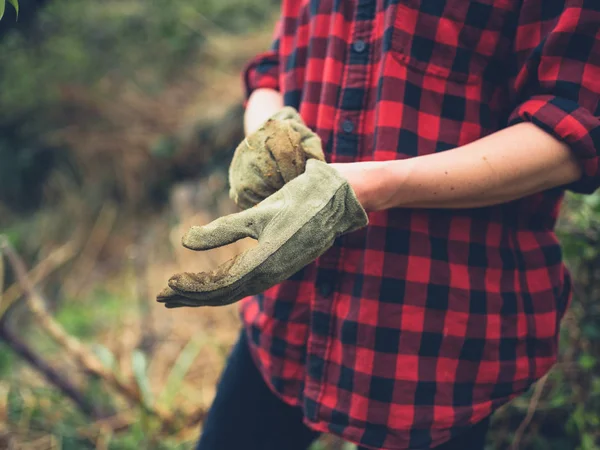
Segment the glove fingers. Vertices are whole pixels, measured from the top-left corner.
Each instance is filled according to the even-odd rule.
[[[322,149],[322,143],[320,137],[306,126],[304,123],[294,122],[290,122],[291,127],[301,135],[301,145],[307,159],[316,159],[321,161],[325,161],[325,156]]]
[[[184,297],[180,295],[175,291],[169,287],[165,287],[157,296],[157,301],[160,303],[164,303],[166,308],[187,307],[191,307],[198,306],[194,300]]]
[[[168,287],[164,289],[157,295],[157,301],[163,303],[171,300],[173,297],[178,295],[175,291]]]
[[[301,144],[306,154],[307,159],[316,159],[324,162],[326,161],[325,156],[322,149],[322,143],[320,138],[316,135],[303,140]]]
[[[261,194],[249,188],[245,188],[237,192],[233,191],[229,195],[242,210],[246,210],[254,206],[259,203],[270,195],[275,192],[275,190],[267,191],[263,189],[260,190]]]
[[[240,208],[245,209],[253,206],[274,193],[285,184],[273,155],[264,148],[264,141],[260,141],[259,136],[251,136],[239,145],[234,154],[229,170],[230,196]],[[259,132],[264,135],[263,131]]]
[[[169,287],[175,291],[178,295],[186,295],[192,293],[210,292],[218,289],[228,284],[232,283],[235,279],[240,277],[235,272],[236,265],[245,253],[243,253],[222,264],[212,271],[206,272],[192,273],[186,272],[177,274],[170,278],[168,282]]]
[[[248,236],[258,240],[258,230],[255,210],[251,209],[237,213],[222,217],[204,226],[193,226],[182,239],[182,243],[184,247],[194,250],[206,250],[216,248],[233,243]]]
[[[279,172],[285,184],[300,175],[304,170],[306,157],[301,144],[302,137],[300,133],[294,129],[292,125],[293,121],[287,121],[281,125],[274,122],[267,123],[268,136],[265,141],[265,145],[275,161]]]
[[[247,171],[230,176],[230,187],[229,196],[243,211],[257,204],[277,191],[285,184],[273,161],[271,169],[267,171],[267,175],[262,175],[259,170],[255,171],[253,167],[249,167]]]
[[[195,306],[216,306],[230,304],[244,297],[242,291],[252,283],[251,277],[247,277],[260,263],[254,255],[254,249],[246,251],[221,265],[211,272],[191,273],[180,273],[175,275],[169,280],[168,285],[177,295],[169,298],[168,302],[185,303],[192,301]],[[239,283],[245,278],[247,282]]]

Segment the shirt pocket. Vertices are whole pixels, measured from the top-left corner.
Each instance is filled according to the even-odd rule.
[[[493,63],[498,64],[505,58],[510,50],[513,22],[516,26],[517,0],[399,0],[392,18],[391,29],[390,51],[393,56],[410,69],[439,78],[464,83],[479,82],[486,70]]]

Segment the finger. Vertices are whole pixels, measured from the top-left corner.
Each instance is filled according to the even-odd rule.
[[[225,306],[234,302],[239,299],[224,295],[219,296],[212,293],[209,298],[202,299],[180,296],[168,302],[164,303],[165,308],[172,309],[186,307],[186,308],[211,307]]]
[[[166,308],[189,307],[203,306],[196,301],[196,300],[184,297],[169,287],[160,292],[157,297],[157,301],[164,304]]]
[[[190,293],[177,297],[170,301],[164,303],[166,307],[172,308],[183,307],[212,307],[225,306],[236,302],[247,296],[247,294],[241,292],[241,290],[236,290],[232,291],[231,289],[222,288],[215,291],[207,292],[198,292]]]
[[[194,250],[206,250],[215,248],[230,244],[247,237],[258,239],[258,229],[256,225],[256,209],[248,209],[248,210],[222,217],[204,226],[193,226],[182,239],[182,243],[184,247]]]
[[[286,124],[273,132],[265,141],[265,145],[276,161],[279,172],[285,183],[289,182],[304,171],[306,156],[301,144],[302,136],[290,125],[294,122],[286,122]]]
[[[234,201],[239,206],[241,210],[246,210],[254,206],[263,200],[268,196],[261,197],[255,192],[250,189],[244,189],[239,192],[237,192]]]
[[[158,301],[156,302],[164,303],[169,301],[175,297],[179,296],[176,291],[175,291],[169,287],[167,287],[161,291],[157,296],[156,300]]]
[[[165,304],[165,308],[170,309],[174,309],[184,307],[195,307],[195,305],[187,305],[182,303],[176,302],[170,302]]]
[[[190,294],[211,292],[226,286],[236,279],[235,269],[237,262],[243,255],[243,253],[222,264],[212,271],[195,273],[186,272],[176,274],[169,279],[168,284],[171,289],[178,295],[186,296]]]
[[[169,309],[179,308],[184,307],[200,307],[205,305],[199,303],[195,300],[191,299],[187,299],[184,297],[180,296],[175,299],[164,303],[164,306]]]
[[[311,158],[320,160],[325,162],[325,157],[322,148],[322,142],[319,136],[302,123],[292,122],[291,125],[294,130],[298,132],[302,136],[301,145],[305,153],[307,158]]]
[[[237,301],[256,290],[255,281],[252,275],[256,267],[262,263],[256,256],[256,248],[244,252],[210,272],[194,273],[180,273],[173,276],[168,283],[169,287],[186,299],[193,299],[198,305],[209,306],[219,306],[229,304]],[[180,299],[173,299],[180,302]]]
[[[163,306],[168,309],[173,309],[181,307],[185,306],[184,305],[178,304],[172,303],[174,304],[168,303],[167,303]]]

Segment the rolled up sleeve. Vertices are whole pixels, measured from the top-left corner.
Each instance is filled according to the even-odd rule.
[[[581,179],[567,186],[568,190],[580,193],[593,193],[600,185],[600,0],[569,0],[562,2],[539,0],[524,0],[515,41],[519,72],[514,82],[517,95],[517,106],[509,117],[509,126],[521,122],[530,122],[568,144],[580,163],[583,171]]]
[[[280,20],[276,24],[271,48],[267,51],[259,54],[249,61],[245,67],[243,73],[243,78],[245,90],[246,100],[254,90],[261,88],[270,88],[278,91],[280,87],[279,80],[279,62]]]

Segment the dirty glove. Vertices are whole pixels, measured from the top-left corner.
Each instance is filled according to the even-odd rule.
[[[258,240],[258,245],[240,254],[209,273],[182,273],[174,275],[168,282],[169,287],[159,294],[157,300],[170,308],[185,306],[217,306],[231,304],[247,296],[257,294],[285,280],[328,250],[338,236],[366,226],[368,222],[367,216],[347,181],[335,169],[323,162],[312,159],[307,161],[305,173],[286,184],[277,192],[253,208],[220,218],[205,226],[191,228],[183,239],[183,246],[195,250],[208,250],[229,244],[248,236]]]
[[[325,161],[320,138],[305,125],[297,111],[291,107],[285,107],[266,121],[259,129],[247,137],[236,149],[229,170],[230,196],[240,208],[245,209],[253,206],[279,190],[282,186],[304,172],[307,159],[314,159]]]

